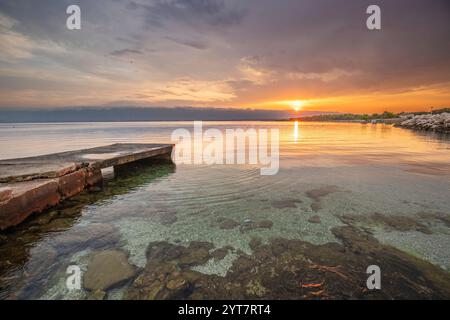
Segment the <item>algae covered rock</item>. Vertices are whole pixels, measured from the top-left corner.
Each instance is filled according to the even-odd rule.
[[[236,221],[231,219],[225,218],[220,218],[222,219],[218,219],[219,224],[219,228],[227,230],[227,229],[231,229],[235,228],[240,225],[239,222]]]
[[[192,251],[212,248],[211,244],[200,242],[191,243],[188,247],[172,245],[166,242],[150,243],[149,248],[149,259],[145,268],[127,290],[126,299],[446,299],[450,298],[450,273],[392,247],[381,243],[369,233],[353,226],[333,227],[332,232],[341,243],[334,242],[321,245],[315,245],[302,240],[274,238],[263,244],[258,238],[252,238],[252,254],[235,251],[237,256],[225,276],[221,276],[190,270],[190,266],[181,262],[196,256]],[[380,266],[382,273],[382,290],[368,290],[366,285],[367,277],[366,268],[374,264]]]
[[[311,216],[307,221],[311,223],[317,224],[321,223],[321,219],[320,216],[314,215],[316,216]]]
[[[133,265],[129,264],[127,255],[124,252],[116,250],[106,250],[93,255],[88,265],[86,273],[84,274],[83,281],[84,288],[89,290],[96,291],[98,290],[105,291],[130,279],[136,274],[136,269]]]

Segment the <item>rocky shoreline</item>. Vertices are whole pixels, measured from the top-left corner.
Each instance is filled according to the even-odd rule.
[[[438,114],[410,115],[402,116],[402,121],[398,122],[395,126],[400,127],[418,130],[423,130],[436,132],[443,133],[450,133],[450,113],[441,113]]]

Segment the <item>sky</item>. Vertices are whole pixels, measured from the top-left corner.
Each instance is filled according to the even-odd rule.
[[[84,0],[0,0],[0,110],[88,107],[186,107],[321,111],[367,113],[390,111],[416,111],[450,106],[450,2],[446,0],[393,0],[387,1],[363,0]],[[81,30],[68,30],[66,26],[66,9],[71,3],[81,7]],[[381,9],[381,30],[368,30],[366,26],[366,7],[376,3]]]

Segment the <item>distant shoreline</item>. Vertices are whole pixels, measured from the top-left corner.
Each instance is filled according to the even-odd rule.
[[[441,114],[442,113],[450,112],[450,108],[444,108],[429,112],[394,113],[386,111],[380,114],[374,113],[374,114],[326,113],[316,114],[316,111],[306,111],[303,115],[297,116],[290,111],[260,110],[241,110],[239,114],[230,114],[230,109],[210,109],[206,110],[206,115],[203,110],[195,109],[178,109],[177,112],[182,112],[182,114],[165,114],[151,115],[146,112],[155,111],[146,109],[144,113],[139,113],[142,109],[132,109],[128,110],[122,109],[118,112],[109,112],[106,110],[70,110],[48,111],[10,111],[0,112],[0,124],[24,124],[65,123],[117,123],[130,122],[134,123],[145,122],[190,122],[194,121],[215,122],[287,122],[291,121],[314,122],[355,123],[376,123],[395,124],[400,122],[406,117]],[[175,109],[167,109],[171,112]],[[162,112],[162,107],[158,110]]]
[[[235,119],[237,120],[229,119],[224,120],[216,119],[187,119],[183,120],[97,120],[93,121],[85,120],[77,120],[69,121],[65,120],[61,121],[6,121],[0,121],[0,124],[31,124],[36,123],[34,124],[57,123],[122,123],[126,122],[130,123],[151,122],[191,122],[195,121],[212,122],[285,122],[296,121],[289,119]]]

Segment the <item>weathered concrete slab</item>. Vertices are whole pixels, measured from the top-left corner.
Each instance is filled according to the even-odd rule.
[[[112,145],[45,155],[33,157],[16,159],[0,160],[0,183],[27,181],[43,178],[56,178],[78,170],[83,167],[99,168],[98,169],[124,164],[142,159],[149,158],[159,155],[170,154],[174,145],[164,144],[114,144]]]
[[[115,144],[107,146],[53,154],[28,158],[4,160],[0,161],[0,230],[6,229],[22,222],[33,213],[39,213],[63,200],[79,193],[87,187],[95,185],[102,181],[101,169],[114,166],[121,166],[135,161],[159,157],[170,158],[174,145],[150,144]]]
[[[79,169],[75,163],[60,163],[56,162],[52,163],[40,162],[21,162],[17,159],[12,162],[5,161],[0,164],[0,182],[2,183],[11,182],[28,181],[41,178],[55,178],[77,170]]]
[[[0,190],[0,202],[6,201],[7,200],[11,198],[12,194],[12,189],[8,187],[1,187]]]
[[[23,221],[30,215],[35,212],[41,212],[47,208],[55,205],[60,201],[61,197],[58,191],[58,182],[54,179],[40,179],[38,180],[28,181],[20,183],[15,183],[9,186],[12,190],[12,196],[6,201],[0,203],[0,231],[11,226],[15,226]]]

